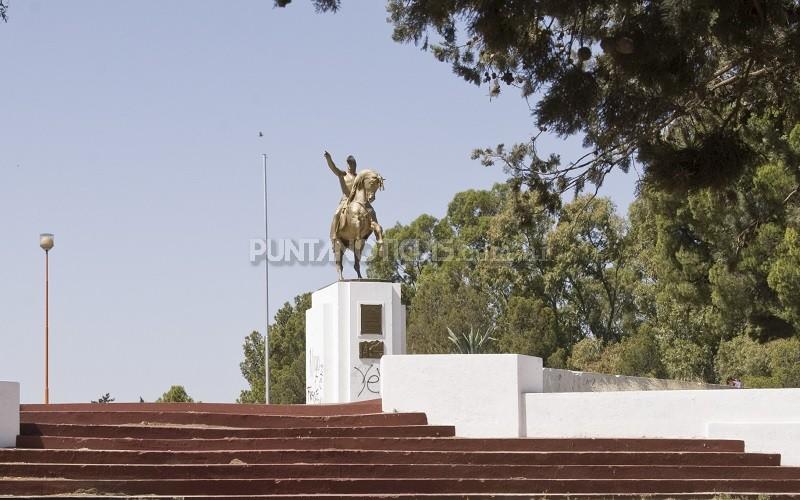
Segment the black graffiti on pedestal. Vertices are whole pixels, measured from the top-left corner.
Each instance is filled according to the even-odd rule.
[[[371,364],[365,369],[355,366],[354,369],[358,372],[361,377],[361,387],[357,397],[361,397],[365,390],[373,394],[380,394],[380,388],[378,384],[380,383],[380,370],[377,364]],[[377,385],[377,389],[373,388]]]

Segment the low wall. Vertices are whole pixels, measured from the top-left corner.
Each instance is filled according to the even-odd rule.
[[[0,448],[7,448],[16,446],[16,438],[20,430],[20,392],[19,383],[15,382],[6,382],[0,381]]]
[[[712,391],[702,390],[590,392],[566,393],[530,393],[525,395],[526,433],[529,437],[577,438],[581,437],[604,438],[610,437],[625,438],[732,438],[745,440],[747,451],[781,453],[784,465],[800,465],[800,439],[790,439],[791,435],[800,436],[800,389],[746,389]]]
[[[708,438],[731,439],[739,439],[745,441],[746,452],[781,452],[781,464],[786,465],[800,466],[800,415],[795,422],[783,422],[739,423],[721,422],[709,424],[707,434]]]
[[[543,368],[543,392],[548,393],[571,392],[641,391],[660,390],[693,390],[732,389],[728,386],[695,382],[615,375],[548,368]]]
[[[381,390],[383,412],[417,411],[426,413],[429,423],[436,425],[455,425],[457,436],[482,437],[517,437],[525,434],[525,412],[523,396],[525,392],[542,392],[542,359],[535,357],[510,354],[454,355],[384,355],[381,359]]]

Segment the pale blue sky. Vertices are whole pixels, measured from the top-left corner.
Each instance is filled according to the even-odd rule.
[[[306,1],[296,0],[288,9],[274,9],[271,0],[207,1],[10,0],[10,22],[0,26],[3,76],[0,80],[0,379],[21,381],[23,402],[41,401],[43,381],[43,252],[38,246],[39,232],[55,232],[56,243],[51,255],[51,401],[85,402],[109,391],[119,401],[154,400],[172,384],[184,384],[191,395],[205,401],[233,401],[245,384],[238,371],[243,338],[253,329],[263,330],[263,269],[248,262],[249,239],[262,236],[261,152],[270,155],[271,238],[326,238],[331,214],[339,198],[337,182],[325,165],[321,152],[327,148],[341,165],[348,154],[356,155],[360,168],[377,168],[389,181],[374,205],[384,226],[409,221],[425,211],[441,217],[453,193],[470,188],[486,188],[506,178],[499,168],[486,169],[468,158],[472,148],[525,140],[533,126],[523,101],[510,93],[489,103],[487,89],[470,86],[453,75],[448,67],[414,47],[394,43],[381,0],[347,0],[337,15],[316,15]],[[271,267],[271,311],[300,293],[319,288],[335,279],[334,267],[296,266]],[[633,177],[616,175],[601,192],[625,208],[633,197]],[[549,141],[548,146],[568,157],[578,154],[578,142]]]

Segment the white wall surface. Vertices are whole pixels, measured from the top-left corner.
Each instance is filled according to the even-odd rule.
[[[16,438],[20,430],[20,417],[19,413],[20,397],[20,390],[19,383],[15,382],[6,382],[0,381],[0,448],[16,447]]]
[[[745,441],[746,452],[781,453],[781,461],[782,465],[800,466],[800,414],[794,422],[741,423],[717,422],[708,424],[708,438],[729,439],[741,439]]]
[[[742,389],[744,390],[650,391],[560,393],[525,394],[527,436],[533,437],[618,437],[687,438],[726,437],[745,440],[751,450],[780,453],[784,456],[783,464],[800,465],[795,458],[800,452],[800,440],[781,439],[776,433],[782,430],[790,430],[800,436],[800,389]]]
[[[336,282],[312,293],[312,307],[306,311],[306,403],[341,403],[379,398],[381,373],[378,359],[360,359],[359,354],[359,342],[379,340],[383,342],[385,354],[405,354],[405,307],[401,302],[401,285],[377,280],[353,280]],[[362,304],[382,305],[381,334],[362,334],[360,309]]]
[[[425,411],[430,424],[455,425],[456,435],[468,437],[513,437],[524,436],[525,428],[524,393],[542,391],[542,359],[534,357],[510,354],[420,355],[384,356],[381,360],[381,385],[383,412]]]

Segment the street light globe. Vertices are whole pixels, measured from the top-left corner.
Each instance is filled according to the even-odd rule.
[[[40,236],[40,247],[47,252],[53,248],[54,244],[54,235],[50,233],[41,233]]]

